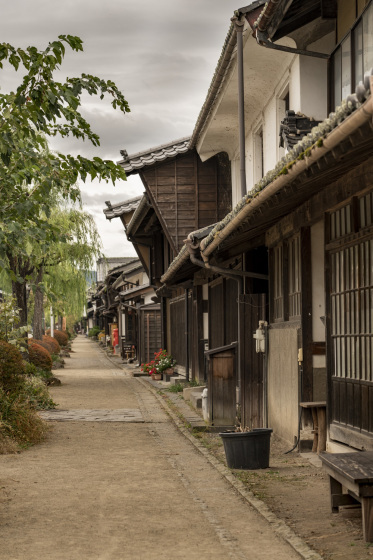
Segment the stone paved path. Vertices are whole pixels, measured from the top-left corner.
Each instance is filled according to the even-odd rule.
[[[144,422],[140,411],[135,409],[120,409],[116,410],[104,409],[98,409],[90,410],[79,409],[75,410],[53,410],[40,412],[40,416],[46,420],[63,421],[85,421],[108,422]]]
[[[270,524],[259,516],[206,459],[177,429],[156,398],[139,380],[117,371],[93,342],[79,336],[73,346],[74,352],[65,369],[58,372],[63,386],[53,388],[52,397],[60,405],[56,417],[69,416],[68,421],[54,421],[50,415],[51,431],[46,442],[14,456],[0,456],[0,560],[219,560],[294,560],[300,557],[289,545],[276,536]]]

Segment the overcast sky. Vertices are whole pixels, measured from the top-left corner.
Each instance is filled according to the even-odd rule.
[[[111,109],[110,105],[93,98],[84,99],[84,114],[101,138],[101,146],[97,148],[69,139],[54,141],[52,148],[71,153],[100,157],[117,161],[121,158],[119,150],[124,149],[131,154],[190,135],[202,106],[226,37],[234,10],[244,5],[231,0],[65,0],[59,3],[55,0],[15,0],[2,3],[0,27],[2,42],[8,42],[17,47],[37,46],[41,49],[60,34],[78,35],[84,42],[84,53],[68,52],[61,68],[62,74],[70,77],[86,73],[113,80],[124,94],[131,108],[131,113],[123,114]],[[126,256],[135,254],[133,247],[126,239],[120,220],[107,221],[104,216],[105,200],[110,200],[113,204],[142,193],[144,189],[137,175],[124,182],[117,183],[115,187],[97,182],[81,185],[85,207],[94,217],[102,239],[106,256]],[[21,77],[8,69],[0,70],[0,85],[3,90],[13,89]]]

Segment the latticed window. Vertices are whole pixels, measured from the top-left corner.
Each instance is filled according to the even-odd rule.
[[[373,224],[373,194],[369,193],[358,200],[358,217],[359,223],[356,229],[360,229],[360,234],[350,235],[346,238],[346,243],[331,252],[331,332],[333,348],[334,366],[333,376],[341,378],[346,378],[367,381],[373,381],[373,235],[366,229]],[[351,207],[348,206],[331,215],[331,226],[330,237],[336,239],[352,232],[348,224]],[[333,231],[333,224],[339,223],[339,236]]]

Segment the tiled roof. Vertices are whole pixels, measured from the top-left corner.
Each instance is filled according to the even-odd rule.
[[[253,189],[242,198],[234,209],[211,229],[201,242],[200,248],[204,258],[208,257],[230,234],[240,226],[247,216],[254,202],[259,202],[261,193],[272,184],[281,180],[285,182],[287,177],[291,176],[308,166],[307,160],[313,156],[322,155],[326,152],[325,145],[329,136],[333,136],[333,132],[337,132],[337,129],[342,128],[346,119],[355,112],[360,112],[353,126],[346,123],[343,134],[348,135],[356,128],[361,125],[361,121],[371,118],[371,113],[365,108],[364,103],[371,95],[370,84],[370,76],[373,76],[373,69],[365,73],[364,82],[360,82],[356,89],[356,93],[348,96],[334,112],[329,114],[328,118],[315,126],[297,142],[287,155],[280,160],[274,169],[270,171],[255,185]],[[185,244],[160,280],[165,283],[170,282],[178,269],[189,259],[189,253]],[[340,141],[336,135],[336,144]],[[373,111],[373,107],[369,110]]]
[[[114,218],[130,212],[136,209],[143,195],[137,197],[126,200],[115,205],[111,205],[110,201],[106,201],[107,208],[103,210],[104,213],[107,219],[110,220]]]
[[[123,272],[127,274],[129,272],[130,272],[135,269],[140,265],[141,267],[141,263],[138,257],[126,257],[126,261],[120,265],[110,269],[108,273],[108,275],[110,275]]]
[[[130,237],[132,232],[134,228],[138,222],[140,220],[144,217],[144,213],[146,214],[148,209],[151,207],[151,204],[148,197],[145,192],[141,198],[135,211],[131,218],[131,219],[126,228],[127,237]]]
[[[186,245],[186,239],[184,244],[178,255],[175,258],[170,265],[168,269],[161,278],[161,282],[166,283],[168,280],[184,263],[189,261],[189,252]],[[192,232],[188,235],[188,239],[193,241],[196,240],[200,241],[209,235],[216,225],[215,223]]]
[[[296,113],[291,110],[286,111],[286,116],[282,121],[280,127],[280,147],[284,147],[289,151],[307,134],[315,127],[319,125],[321,121],[317,121],[312,118],[309,118],[300,113]]]
[[[208,236],[201,243],[202,252],[207,256],[210,252],[209,244],[214,248],[228,236],[232,228],[227,226],[231,223],[240,223],[245,217],[253,201],[270,185],[289,173],[293,174],[303,168],[304,163],[308,164],[307,160],[314,154],[323,154],[325,150],[324,145],[328,136],[342,126],[347,117],[362,107],[362,119],[367,113],[362,106],[371,94],[370,87],[370,77],[373,73],[373,69],[365,73],[364,82],[359,83],[354,94],[349,95],[334,112],[329,114],[327,118],[315,127],[299,141],[285,157],[281,158],[274,169],[270,171],[256,184],[252,190],[243,197],[237,205],[222,221],[218,223]],[[345,126],[347,136],[350,130]]]
[[[131,155],[129,155],[125,150],[121,150],[122,160],[118,162],[123,168],[127,174],[135,173],[144,167],[149,166],[186,152],[189,150],[190,137],[185,137],[179,140],[153,148],[149,150]]]

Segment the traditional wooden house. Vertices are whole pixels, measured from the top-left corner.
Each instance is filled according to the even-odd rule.
[[[202,281],[197,269],[218,276],[207,284],[210,355],[214,346],[217,357],[210,367],[209,383],[211,419],[233,420],[237,411],[245,425],[257,426],[269,424],[279,436],[292,443],[299,438],[300,412],[304,426],[309,419],[301,404],[306,402],[327,410],[328,443],[329,449],[373,449],[372,399],[373,381],[373,300],[373,217],[372,102],[371,87],[373,8],[372,2],[269,1],[252,4],[239,10],[229,32],[213,81],[190,143],[204,161],[221,151],[227,152],[232,164],[232,196],[236,207],[205,236],[191,234],[162,278],[164,285]],[[232,106],[232,99],[238,97],[242,103],[238,117]],[[218,354],[231,367],[221,371]],[[258,328],[258,339],[263,332],[264,343],[253,339],[253,332]],[[256,354],[255,344],[264,352]],[[239,39],[236,51],[236,33]]]
[[[162,285],[160,279],[182,246],[185,238],[190,231],[203,229],[220,220],[231,208],[230,164],[225,153],[216,153],[207,163],[202,163],[195,149],[189,149],[189,137],[178,141],[130,156],[124,151],[120,152],[124,159],[120,162],[128,175],[139,173],[146,191],[130,221],[124,224],[128,239],[133,243],[149,277],[150,284],[159,289]],[[204,380],[204,335],[203,324],[204,314],[202,304],[203,300],[202,285],[192,287],[189,280],[184,284],[180,284],[175,288],[158,291],[161,319],[160,329],[161,343],[177,360],[177,370],[179,374]],[[111,216],[110,209],[104,211],[107,217]]]

